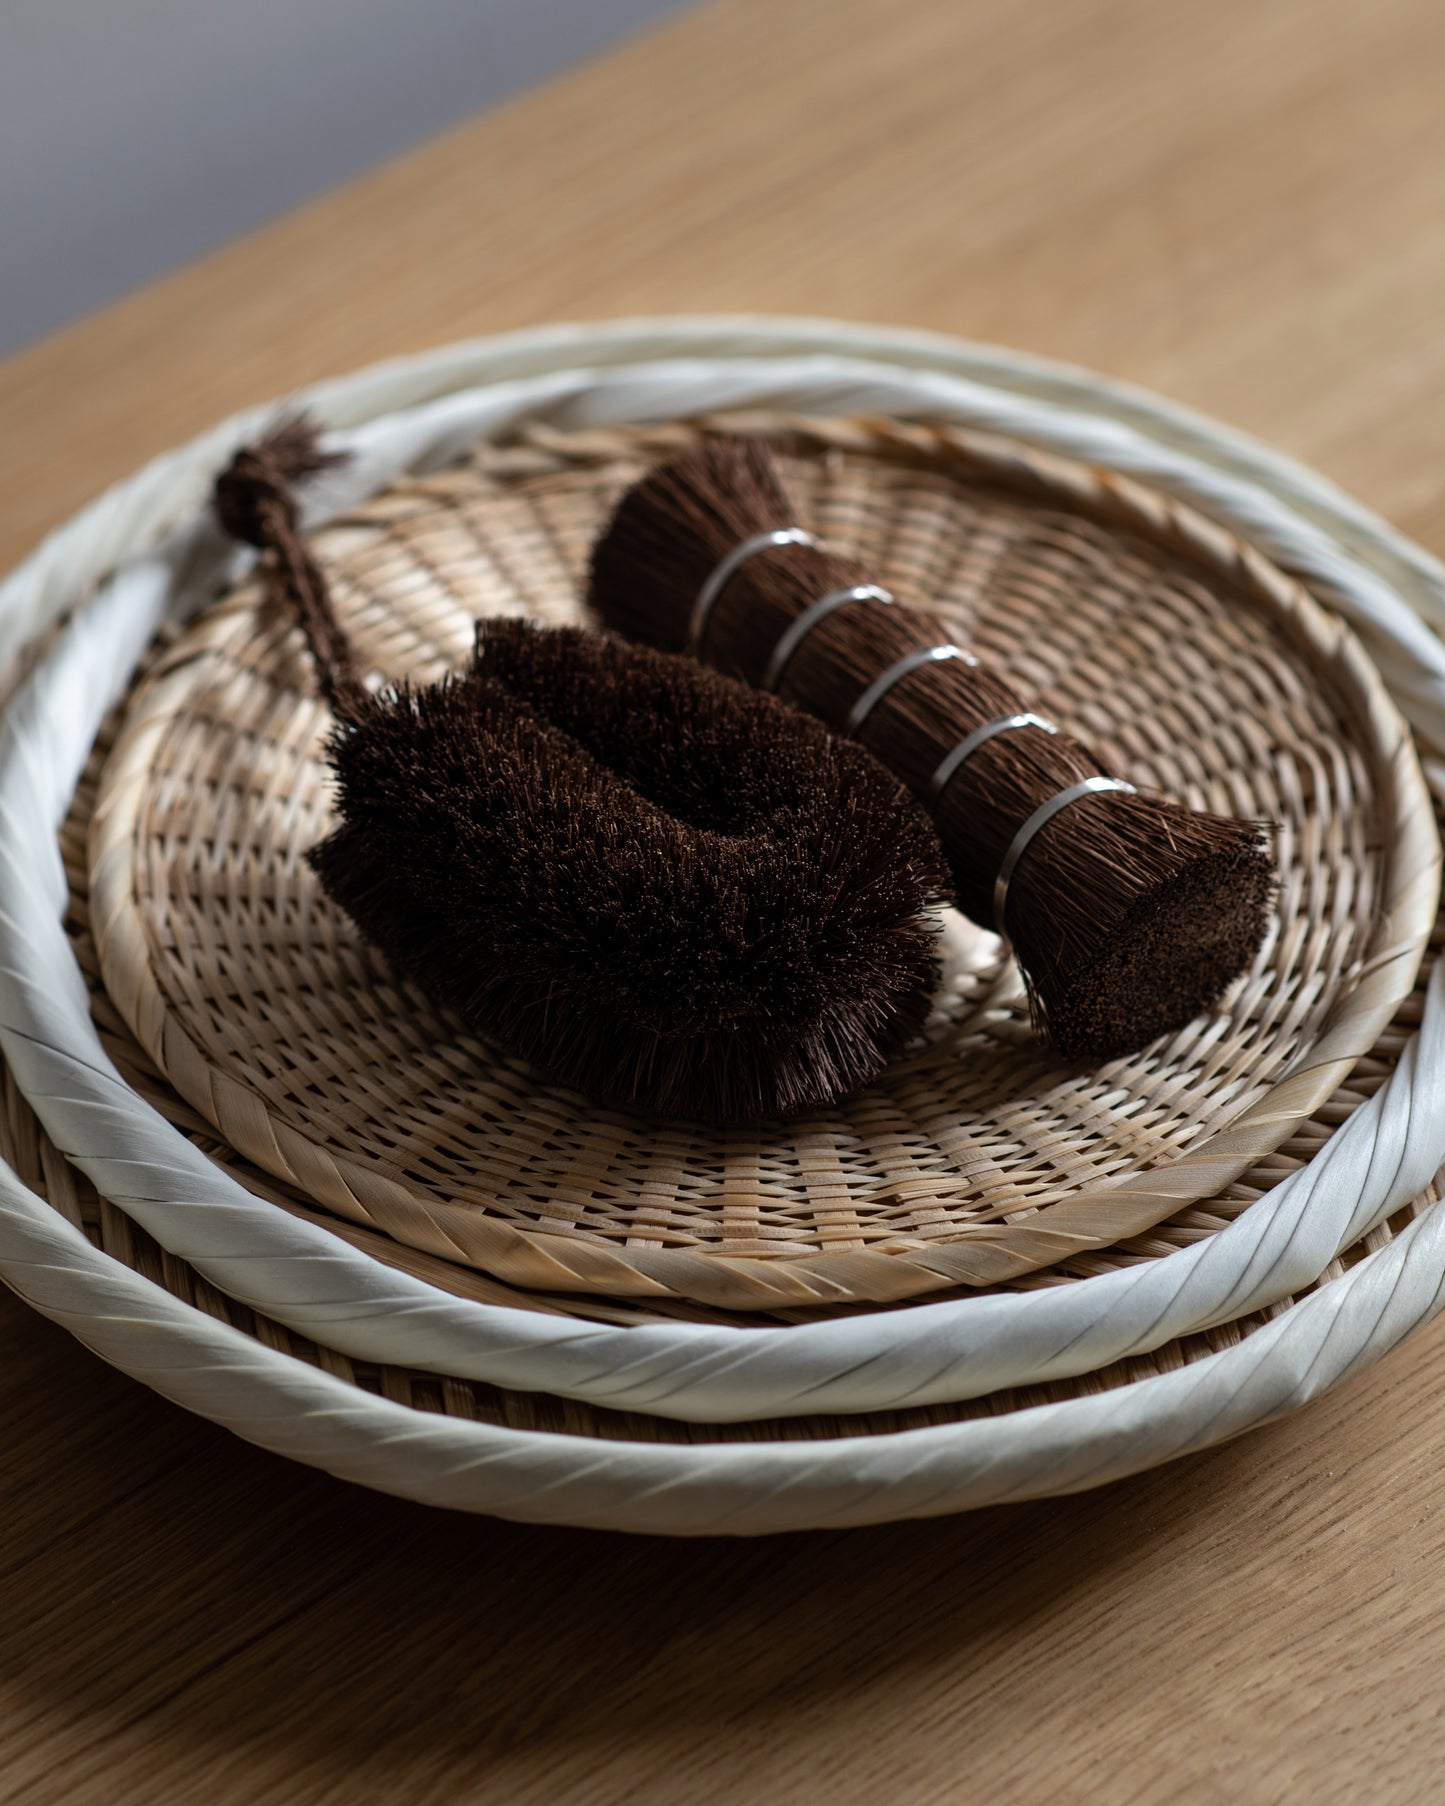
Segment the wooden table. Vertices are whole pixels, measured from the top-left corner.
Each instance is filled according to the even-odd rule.
[[[252,1805],[256,1802],[1147,1801],[1430,1800],[1442,1797],[1445,1525],[1433,1495],[1445,1453],[1445,1322],[1320,1405],[1229,1448],[1082,1498],[921,1525],[755,1543],[669,1544],[467,1520],[366,1495],[253,1450],[159,1401],[8,1298],[2,1302],[4,1594],[0,1601],[0,1801]],[[1329,472],[1437,551],[1445,544],[1445,11],[1422,0],[723,0],[511,104],[0,367],[0,562],[9,562],[102,484],[235,407],[394,351],[541,319],[674,310],[793,310],[904,322],[1009,342],[1148,383],[1263,435]]]

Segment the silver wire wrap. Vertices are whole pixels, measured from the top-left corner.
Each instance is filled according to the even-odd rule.
[[[979,662],[972,653],[951,643],[916,648],[889,665],[858,697],[846,720],[845,730],[849,735],[856,736],[878,703],[902,679],[925,664],[957,659],[974,667]]]
[[[1005,912],[1010,881],[1021,858],[1040,829],[1063,809],[1085,796],[1110,792],[1136,794],[1136,787],[1122,780],[1094,776],[1066,788],[1038,807],[1026,820],[1007,849],[995,880],[993,895],[994,926],[998,934],[1006,940]]]
[[[946,754],[932,775],[926,793],[926,801],[931,807],[961,767],[981,747],[998,734],[1032,726],[1052,735],[1059,731],[1057,725],[1045,717],[1032,713],[1015,713],[985,722],[971,732]]]
[[[792,544],[820,547],[819,539],[806,530],[796,526],[760,532],[743,541],[722,559],[705,581],[694,604],[688,627],[688,647],[696,655],[699,651],[711,612],[719,596],[738,569],[750,558],[771,547]]]
[[[761,687],[769,692],[775,690],[791,658],[808,634],[824,619],[838,608],[854,600],[876,600],[891,606],[895,599],[891,592],[876,584],[862,584],[827,592],[799,615],[781,635],[770,657],[761,681]]]

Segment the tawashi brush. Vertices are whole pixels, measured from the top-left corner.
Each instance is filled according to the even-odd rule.
[[[545,630],[515,619],[480,623],[471,668],[436,684],[371,692],[331,604],[324,576],[299,535],[291,483],[322,465],[310,430],[294,423],[257,448],[240,452],[215,484],[216,510],[228,532],[266,551],[271,585],[303,629],[320,687],[337,720],[328,748],[337,779],[340,827],[309,855],[326,891],[377,947],[487,1039],[584,1092],[667,1115],[731,1122],[783,1115],[825,1104],[864,1085],[922,1027],[937,978],[936,928],[948,876],[936,833],[915,800],[873,757],[802,712],[683,659],[580,628]]]
[[[688,651],[721,671],[795,701],[869,746],[932,811],[951,862],[960,908],[1011,941],[1036,1011],[1065,1057],[1106,1057],[1135,1050],[1215,1004],[1257,951],[1266,929],[1276,875],[1261,825],[1194,811],[1108,775],[1092,751],[1040,716],[1008,683],[951,640],[936,618],[895,598],[801,527],[768,448],[760,441],[719,438],[650,472],[625,495],[593,552],[590,601],[606,625],[652,646]]]

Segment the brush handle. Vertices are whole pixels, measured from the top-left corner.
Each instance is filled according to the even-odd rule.
[[[698,656],[712,609],[730,581],[748,560],[766,551],[789,545],[805,545],[821,549],[821,542],[811,533],[800,527],[792,527],[765,530],[751,536],[732,549],[710,574],[698,595],[689,618],[688,631],[688,650]]]
[[[295,620],[305,638],[320,692],[339,720],[356,721],[366,713],[368,695],[353,644],[336,615],[326,579],[302,536],[297,486],[308,477],[344,460],[321,450],[316,427],[303,415],[281,423],[256,445],[240,447],[213,483],[213,504],[219,522],[235,539],[254,547],[267,558],[266,581],[271,594]]]
[[[1033,998],[1064,1052],[1102,1055],[1138,1046],[1212,1004],[1257,949],[1267,924],[1274,872],[1256,825],[1191,810],[1111,776],[1091,749],[1040,715],[1001,675],[954,641],[937,617],[907,605],[800,526],[767,444],[755,439],[710,439],[647,474],[624,495],[593,552],[590,594],[601,619],[626,635],[693,654],[725,673],[777,692],[868,747],[929,808],[952,871],[959,907],[976,921],[1006,929]]]
[[[1016,833],[1005,854],[994,882],[992,897],[994,921],[998,933],[1006,938],[1007,900],[1013,875],[1020,861],[1039,831],[1065,809],[1088,797],[1112,792],[1131,795],[1137,794],[1136,787],[1126,781],[1104,777],[1092,777],[1067,787],[1040,805]]]
[[[819,714],[836,730],[860,739],[904,780],[933,813],[954,868],[961,906],[975,919],[1005,931],[996,908],[998,874],[1011,862],[1004,900],[1029,845],[1057,812],[1039,815],[1043,806],[1066,794],[1081,806],[1080,823],[1108,812],[1128,788],[1110,775],[1090,748],[1060,730],[972,651],[949,636],[936,616],[907,604],[800,528],[781,526],[752,534],[718,560],[696,591],[706,609],[691,608],[688,638],[699,656]]]
[[[875,600],[890,605],[895,599],[891,592],[876,584],[866,583],[847,586],[828,591],[796,618],[780,637],[764,669],[759,687],[775,693],[792,656],[812,629],[838,609],[852,602],[863,600]]]
[[[930,808],[934,807],[951,780],[974,753],[998,734],[1033,726],[1052,736],[1059,732],[1057,725],[1046,717],[1025,711],[995,717],[970,731],[944,756],[929,779],[925,799]]]
[[[1000,936],[1008,939],[1007,906],[1012,876],[1036,835],[1064,809],[1088,797],[1114,792],[1136,795],[1136,787],[1126,781],[1099,775],[1067,783],[1040,803],[1020,826],[1001,858],[991,892],[993,925]],[[955,661],[976,669],[980,662],[972,652],[951,641],[920,644],[901,654],[862,690],[844,720],[844,731],[858,738],[874,711],[897,684],[926,666]],[[810,606],[784,631],[765,666],[763,686],[771,689],[810,632],[850,601],[874,601],[890,608],[899,606],[892,593],[875,584],[859,584],[832,590]],[[1032,727],[1057,737],[1058,725],[1030,711],[1015,711],[992,718],[971,729],[944,756],[929,778],[925,799],[934,811],[941,797],[975,753],[999,735]],[[717,567],[695,605],[688,637],[696,648],[705,634],[707,619],[722,590],[750,556],[786,545],[805,545],[824,550],[817,538],[801,529],[778,529],[753,536]]]
[[[903,654],[867,685],[849,711],[844,724],[845,730],[850,736],[859,737],[876,707],[898,683],[926,665],[943,663],[955,659],[968,666],[977,666],[979,661],[972,653],[950,641],[917,647]]]

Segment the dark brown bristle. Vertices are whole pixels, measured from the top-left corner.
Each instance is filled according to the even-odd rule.
[[[542,630],[520,621],[491,621],[481,627],[473,671],[439,686],[380,696],[332,739],[342,825],[311,857],[327,890],[378,947],[485,1036],[582,1091],[671,1115],[734,1122],[786,1114],[822,1105],[863,1086],[921,1028],[937,978],[935,930],[948,879],[936,835],[921,809],[872,757],[802,713],[685,661],[580,629]]]
[[[1268,928],[1276,880],[1274,862],[1259,845],[1235,840],[1222,845],[1216,855],[1198,854],[1171,876],[1143,889],[1111,934],[1101,937],[1086,961],[1060,965],[1055,979],[1053,1010],[1056,1035],[1080,1056],[1104,1059],[1134,1050],[1141,1042],[1172,1031],[1218,1001],[1232,978],[1249,966]]]
[[[1267,928],[1275,871],[1260,825],[1189,810],[1164,798],[1115,791],[1084,797],[1042,828],[1021,858],[1009,890],[1006,925],[1039,1016],[1064,1055],[1095,1058],[1133,1050],[1215,1004],[1257,950]],[[769,451],[759,440],[714,440],[648,474],[624,496],[592,555],[591,602],[606,624],[639,640],[673,648],[686,646],[693,603],[712,572],[743,541],[762,530],[799,524]],[[983,743],[943,792],[934,813],[952,868],[959,905],[978,922],[992,926],[994,878],[1018,829],[1042,802],[1104,769],[1086,745],[1030,726]],[[821,594],[871,580],[867,572],[818,548],[786,544],[749,558],[720,593],[695,651],[721,670],[758,684],[784,630]],[[860,730],[863,741],[918,795],[944,756],[977,726],[1030,707],[1006,681],[986,668],[954,660],[925,665],[891,689]],[[914,607],[863,599],[828,615],[807,635],[784,669],[777,689],[839,730],[865,687],[905,652],[950,638],[935,618]]]
[[[936,832],[902,785],[858,745],[831,737],[817,720],[684,660],[581,629],[543,630],[518,620],[480,623],[472,669],[435,685],[371,695],[300,528],[293,482],[333,462],[301,418],[237,454],[215,482],[215,511],[225,529],[262,550],[272,591],[298,620],[337,723],[329,747],[339,786],[341,826],[309,856],[326,890],[374,943],[489,1040],[590,1093],[672,1116],[741,1122],[819,1107],[863,1086],[923,1026],[937,978],[936,931],[948,875]]]

